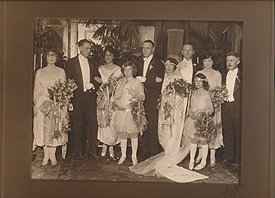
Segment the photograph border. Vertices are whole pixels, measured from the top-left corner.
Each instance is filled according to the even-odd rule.
[[[130,197],[199,197],[203,195],[209,197],[272,197],[274,182],[274,143],[273,124],[274,118],[273,114],[274,70],[273,65],[274,57],[274,18],[273,11],[274,5],[272,1],[173,1],[130,1],[95,1],[91,2],[85,1],[80,2],[70,1],[8,1],[0,4],[3,5],[4,49],[3,92],[3,129],[2,197]],[[33,23],[35,18],[84,18],[109,19],[162,20],[219,21],[243,21],[243,57],[241,57],[243,65],[243,72],[242,129],[242,161],[241,184],[234,188],[230,187],[231,195],[226,190],[228,185],[214,184],[200,184],[156,183],[69,181],[39,181],[31,180],[30,156],[31,152],[32,111],[33,43]]]

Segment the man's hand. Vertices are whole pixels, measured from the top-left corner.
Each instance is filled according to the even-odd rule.
[[[90,83],[86,83],[85,86],[85,88],[88,90],[92,89],[96,89],[95,88],[94,84],[89,82]]]
[[[137,76],[136,78],[142,82],[143,84],[146,80],[146,78],[142,76]]]
[[[161,78],[157,76],[156,78],[156,82],[162,82],[162,78]]]
[[[95,76],[94,79],[96,81],[99,83],[102,83],[103,82],[102,79],[97,76]]]

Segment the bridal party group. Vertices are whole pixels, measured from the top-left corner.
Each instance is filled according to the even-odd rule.
[[[224,56],[227,69],[223,74],[213,68],[217,58],[212,54],[206,53],[200,58],[201,62],[193,62],[193,56],[195,52],[191,43],[183,44],[181,56],[170,55],[163,61],[154,56],[155,44],[152,40],[145,40],[142,44],[142,56],[135,61],[126,61],[121,66],[114,63],[117,53],[111,46],[105,46],[104,51],[104,64],[99,65],[97,61],[90,56],[92,46],[89,40],[83,39],[78,42],[79,54],[65,62],[64,69],[56,66],[58,53],[55,48],[45,52],[46,66],[37,70],[34,82],[33,103],[33,152],[38,146],[43,147],[44,155],[42,165],[57,165],[56,148],[61,145],[62,156],[65,160],[67,154],[68,130],[72,130],[73,138],[71,139],[77,160],[82,160],[86,156],[91,159],[100,160],[107,155],[115,160],[114,146],[120,145],[121,155],[116,163],[121,164],[125,162],[127,149],[131,144],[131,158],[133,166],[128,169],[136,173],[146,175],[150,170],[156,174],[161,174],[164,167],[179,164],[188,154],[190,157],[189,164],[186,168],[190,170],[201,170],[208,164],[213,168],[216,164],[216,150],[224,146],[224,156],[220,163],[233,165],[240,170],[241,161],[241,72],[238,67],[240,63],[240,56],[235,52],[230,52]],[[83,135],[85,119],[88,123],[87,136]],[[83,144],[85,144],[88,136],[88,153],[84,155],[85,150]],[[97,153],[99,142],[103,149]],[[68,117],[71,111],[73,116]],[[140,144],[141,150],[137,151]]]

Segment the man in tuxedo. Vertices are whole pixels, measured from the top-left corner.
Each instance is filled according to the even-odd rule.
[[[193,48],[192,44],[188,43],[186,43],[183,45],[183,49],[181,52],[183,56],[183,60],[177,65],[177,67],[184,79],[188,82],[192,84],[193,79],[195,74],[196,74],[197,70],[195,65],[193,62],[192,58],[195,52]]]
[[[88,123],[89,151],[88,156],[89,158],[100,159],[96,153],[97,143],[97,127],[96,102],[96,91],[100,84],[100,75],[98,71],[98,66],[95,60],[89,58],[91,47],[91,43],[86,39],[78,41],[78,45],[80,52],[77,56],[67,61],[65,67],[66,75],[67,79],[74,79],[78,87],[74,93],[74,96],[72,101],[73,107],[73,127],[74,145],[76,153],[77,159],[81,160],[83,159],[82,150],[82,146],[86,141],[82,141],[82,124],[85,117],[85,112],[88,119]]]
[[[227,54],[226,61],[228,71],[223,77],[223,84],[228,89],[229,95],[228,101],[222,105],[222,117],[224,133],[223,138],[224,136],[224,142],[225,146],[224,151],[224,155],[225,159],[221,162],[224,164],[233,164],[236,168],[240,168],[241,156],[241,92],[241,72],[238,68],[238,64],[240,63],[240,58],[238,54],[233,52]]]
[[[147,116],[148,123],[146,132],[145,130],[142,137],[142,151],[141,160],[145,159],[160,152],[161,147],[159,143],[158,136],[158,116],[157,101],[160,95],[162,86],[162,82],[164,77],[164,71],[165,69],[163,63],[153,55],[155,47],[153,41],[149,40],[145,40],[142,45],[143,60],[138,61],[137,66],[138,71],[137,72],[137,77],[140,81],[144,83],[145,91],[145,100],[144,105]]]

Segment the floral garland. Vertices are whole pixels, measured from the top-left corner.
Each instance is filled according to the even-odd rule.
[[[217,135],[217,129],[222,127],[221,124],[222,123],[215,124],[211,116],[208,112],[203,111],[198,114],[196,122],[194,122],[194,126],[196,130],[195,135],[197,137],[203,138],[207,140],[209,142],[213,142]]]
[[[174,120],[172,119],[172,123],[169,119],[174,118],[173,117],[175,107],[176,108],[181,108],[182,104],[181,100],[180,99],[177,103],[176,100],[176,96],[180,96],[180,98],[184,98],[188,96],[192,89],[192,85],[186,81],[181,78],[179,79],[174,79],[174,81],[169,83],[165,88],[161,94],[158,100],[157,104],[157,108],[159,109],[163,108],[164,116],[164,120],[162,124],[161,123],[162,127],[170,125],[169,126],[171,127],[174,122]]]
[[[131,113],[131,117],[133,122],[136,126],[139,132],[145,131],[147,127],[147,120],[145,116],[146,114],[143,104],[143,101],[139,98],[141,97],[136,96],[131,99],[130,98],[130,103],[127,105],[130,107]]]
[[[220,86],[222,87],[217,86],[215,87],[210,90],[209,90],[211,97],[213,105],[215,109],[215,110],[219,111],[220,109],[220,105],[226,101],[227,101],[229,96],[228,91],[226,87],[227,86]]]
[[[116,100],[114,96],[118,80],[122,77],[116,77],[112,74],[108,79],[108,81],[104,83],[101,84],[97,92],[97,103],[98,119],[98,123],[99,127],[103,128],[109,126],[113,115],[117,107]]]
[[[53,109],[54,113],[55,122],[54,133],[53,138],[54,138],[58,139],[61,135],[62,133],[66,133],[70,130],[69,123],[69,117],[66,111],[71,103],[71,99],[74,94],[74,92],[77,88],[77,86],[74,79],[70,79],[63,81],[59,79],[55,82],[54,86],[48,87],[48,91],[50,98],[54,103]],[[61,120],[61,126],[60,128],[59,124]],[[64,115],[64,118],[60,118],[63,117],[60,115]]]

